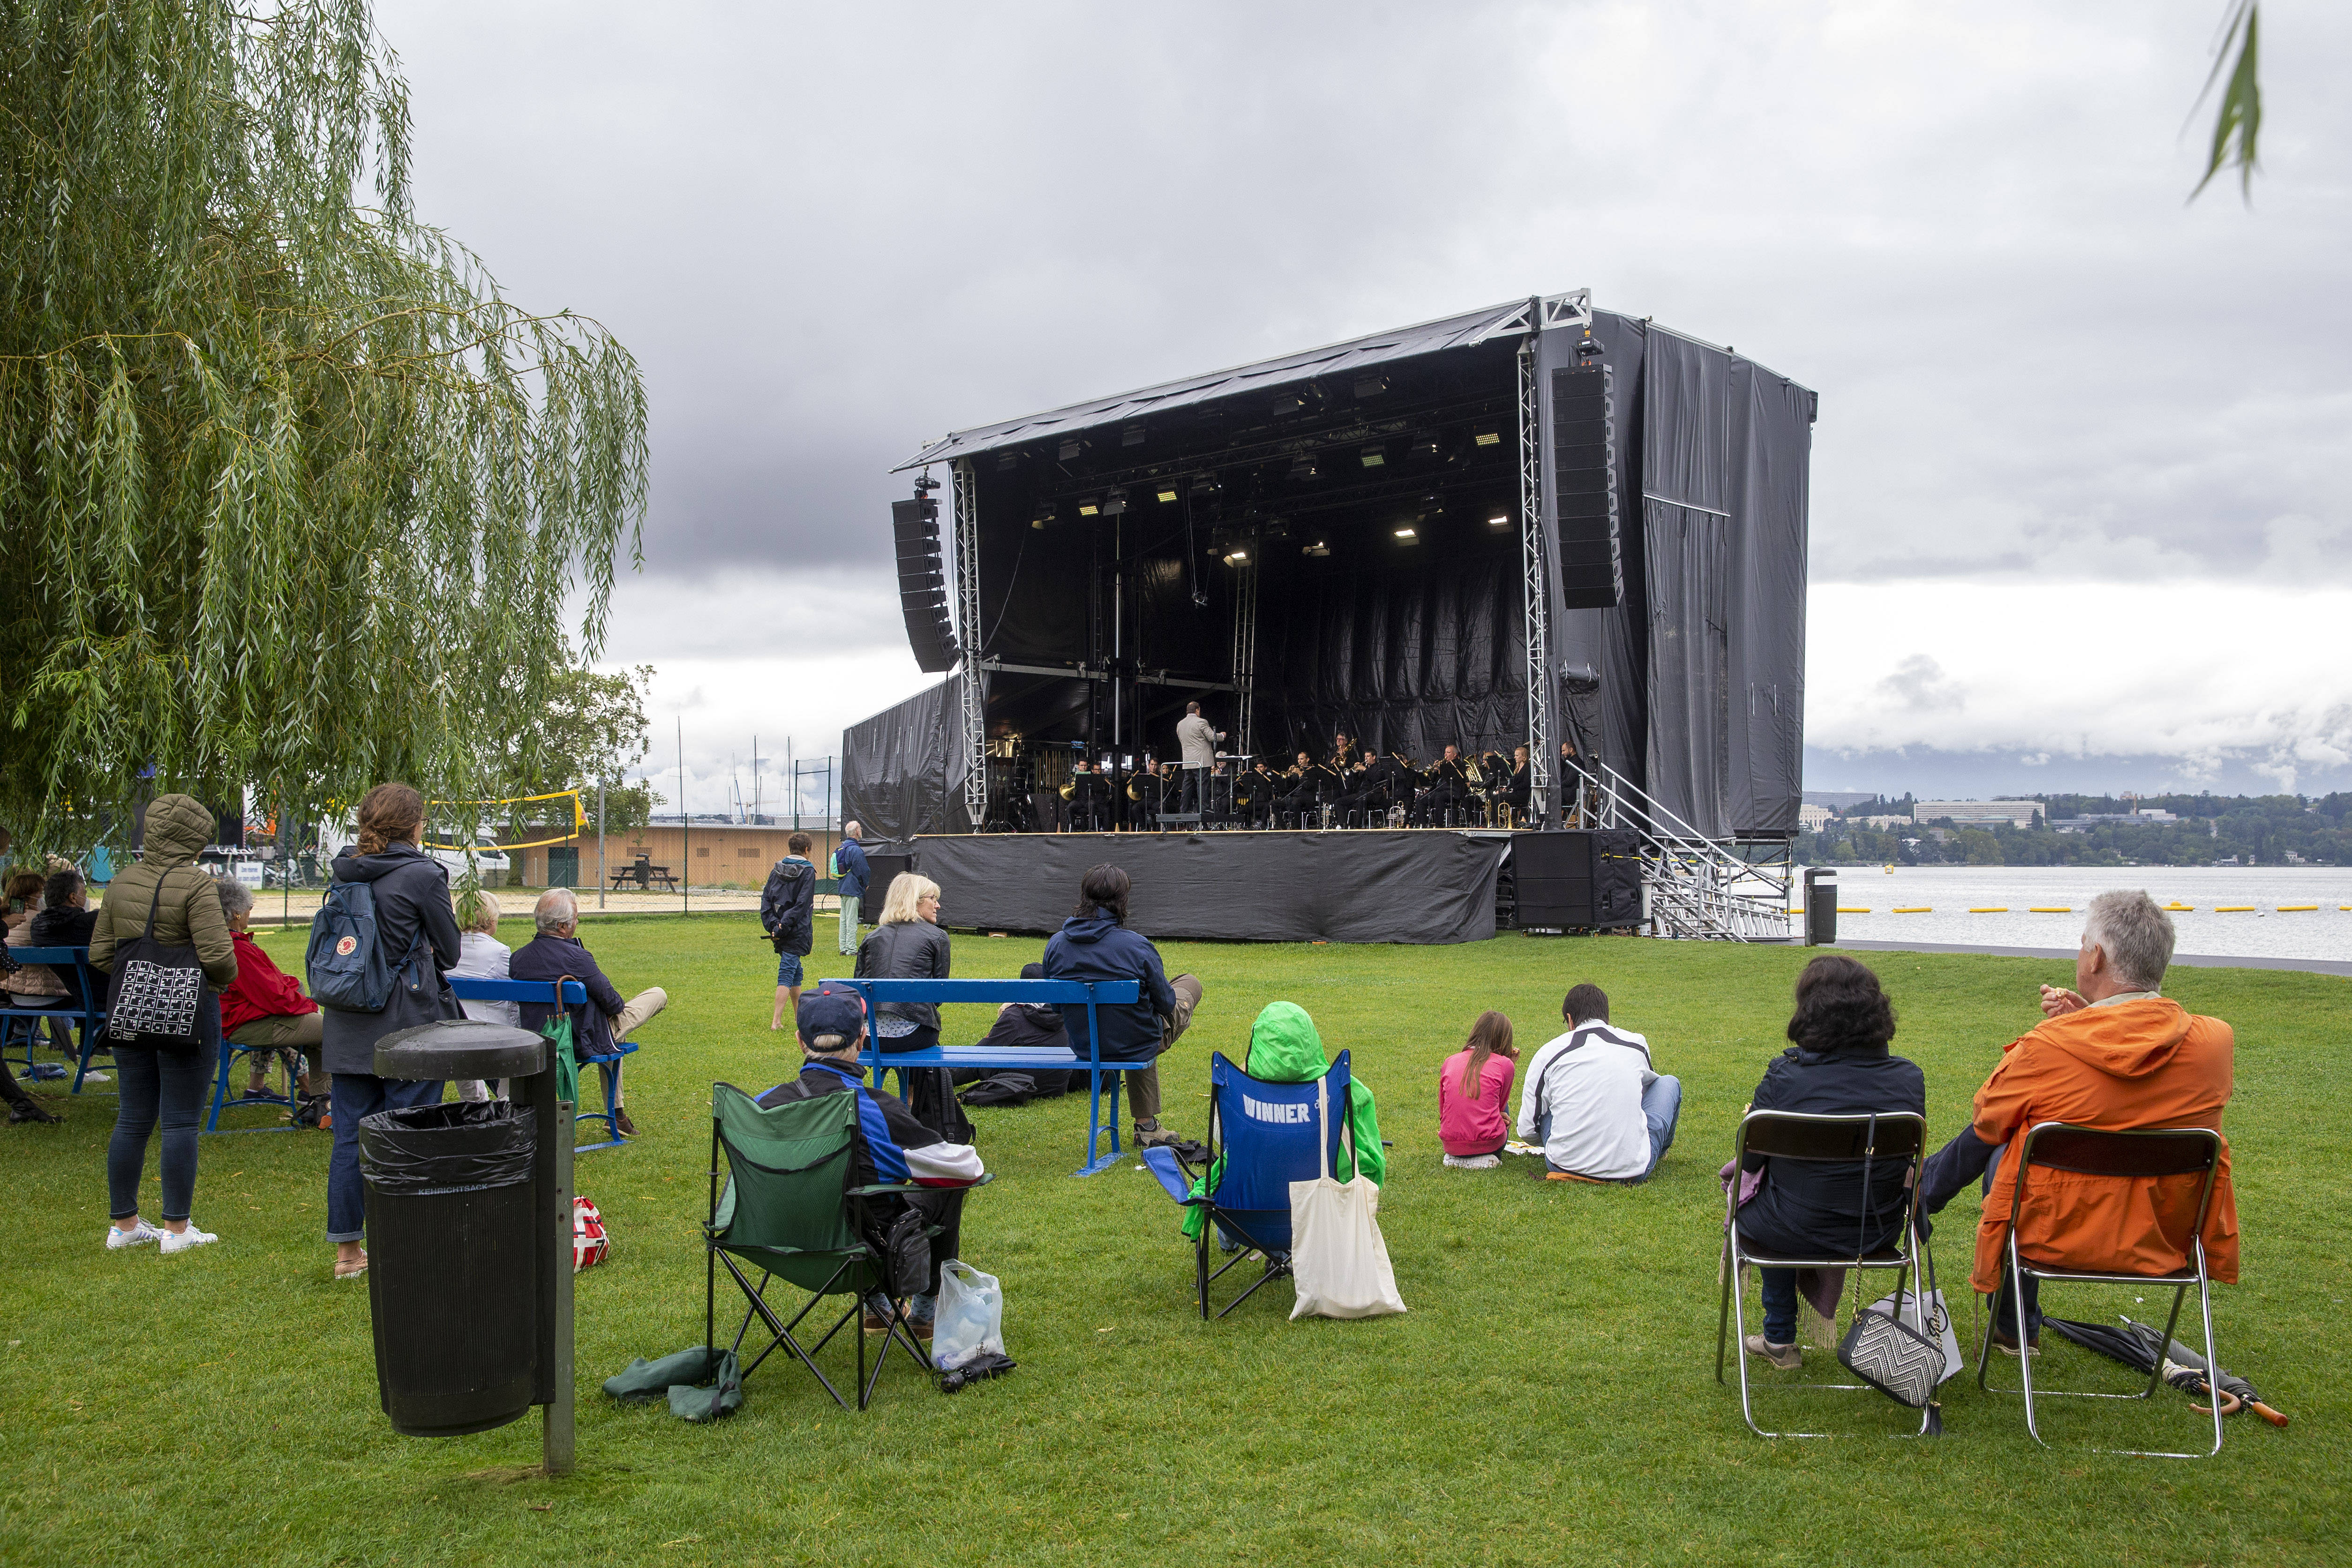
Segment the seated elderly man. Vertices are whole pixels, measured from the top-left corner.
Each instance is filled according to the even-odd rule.
[[[575,895],[567,888],[551,888],[539,897],[533,911],[537,936],[514,952],[509,965],[509,976],[515,980],[551,981],[569,977],[584,983],[588,1001],[567,1009],[572,1019],[575,1055],[583,1061],[613,1053],[614,1041],[624,1040],[667,1006],[666,990],[651,987],[625,1002],[576,936],[578,910]],[[521,1027],[538,1031],[556,1010],[547,1003],[521,1004]],[[624,1136],[635,1136],[637,1131],[621,1103],[614,1103],[616,1130]]]
[[[986,1175],[974,1146],[949,1141],[917,1119],[900,1098],[867,1086],[858,1058],[864,1037],[865,1011],[855,997],[821,991],[802,998],[795,1022],[804,1055],[801,1075],[757,1097],[765,1108],[840,1092],[856,1092],[863,1101],[853,1135],[851,1186],[908,1181],[937,1190],[869,1206],[866,1216],[877,1229],[866,1239],[878,1249],[902,1205],[912,1207],[940,1230],[930,1239],[930,1271],[927,1289],[910,1298],[908,1315],[918,1339],[931,1339],[940,1267],[958,1254],[964,1189]],[[887,1301],[870,1298],[862,1326],[866,1333],[886,1333]]]
[[[324,1019],[318,1004],[302,994],[299,982],[280,970],[250,935],[249,921],[254,901],[251,890],[233,878],[221,878],[215,884],[237,962],[236,978],[219,993],[222,1031],[230,1043],[248,1049],[247,1099],[264,1094],[268,1064],[274,1056],[284,1063],[290,1097],[309,1101],[315,1092],[309,1063],[320,1060]]]
[[[1994,1348],[2013,1355],[2039,1353],[2038,1281],[2024,1279],[2022,1302],[2011,1301],[2002,1243],[2016,1186],[2014,1153],[2034,1124],[2055,1121],[2109,1130],[2219,1126],[2232,1089],[2233,1033],[2222,1020],[2193,1015],[2158,992],[2176,939],[2171,921],[2145,892],[2114,891],[2092,900],[2076,962],[2074,989],[2042,987],[2043,1022],[2011,1043],[1976,1097],[1974,1122],[1928,1161],[1922,1176],[1921,1210],[1935,1214],[1968,1183],[1984,1177],[1985,1192],[1975,1253],[1974,1289],[1999,1297],[1991,1320]],[[2121,1180],[2055,1170],[2036,1172],[2032,1219],[2020,1229],[2021,1247],[2030,1255],[2072,1268],[2167,1271],[2185,1265],[2199,1176]],[[2202,1235],[2210,1273],[2217,1281],[2234,1283],[2238,1274],[2238,1228],[2225,1144]]]

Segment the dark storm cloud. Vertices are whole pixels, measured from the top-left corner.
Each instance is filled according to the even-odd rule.
[[[1920,7],[1054,5],[797,7],[402,4],[378,11],[415,88],[420,206],[479,250],[524,302],[595,313],[640,355],[654,400],[656,467],[647,570],[690,579],[750,568],[885,567],[891,465],[950,429],[1534,292],[1591,284],[1601,303],[1736,346],[1822,392],[1813,505],[1816,580],[2015,573],[2115,579],[2280,573],[2351,580],[2352,379],[2343,371],[2346,101],[2332,90],[2352,27],[2341,12],[2302,6],[2272,20],[2263,178],[2252,214],[2227,190],[2186,207],[2196,149],[2179,131],[2202,75],[2216,5]]]

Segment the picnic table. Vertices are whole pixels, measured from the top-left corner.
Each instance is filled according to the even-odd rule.
[[[824,979],[818,989],[856,992],[866,1003],[866,1037],[859,1061],[874,1072],[877,1088],[886,1071],[899,1071],[903,1093],[908,1070],[925,1068],[985,1068],[993,1070],[1083,1071],[1088,1076],[1090,1110],[1085,1162],[1074,1176],[1087,1176],[1113,1167],[1123,1156],[1118,1130],[1119,1075],[1152,1066],[1151,1061],[1102,1061],[1097,1005],[1133,1005],[1140,997],[1138,980],[1092,982],[1059,979]],[[939,1004],[959,1002],[1049,1004],[1086,1007],[1089,1049],[1084,1055],[1069,1048],[936,1047],[919,1051],[883,1052],[874,1003],[891,1001]],[[1099,1152],[1105,1133],[1109,1140],[1108,1153]],[[1107,1120],[1105,1082],[1108,1081]]]
[[[642,889],[649,889],[656,882],[669,891],[677,891],[677,880],[668,867],[641,861],[613,872],[611,886],[615,889],[633,884]]]

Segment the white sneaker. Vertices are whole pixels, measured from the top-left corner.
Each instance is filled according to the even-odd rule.
[[[186,1230],[177,1233],[166,1231],[162,1234],[160,1250],[166,1255],[191,1249],[218,1240],[216,1234],[203,1232],[190,1219]]]
[[[107,1226],[106,1247],[110,1249],[123,1249],[158,1240],[164,1234],[141,1218],[131,1230],[126,1231],[110,1223]]]
[[[1444,1156],[1444,1164],[1447,1168],[1475,1170],[1496,1169],[1501,1163],[1498,1155],[1490,1154],[1477,1156],[1456,1156],[1449,1155]]]

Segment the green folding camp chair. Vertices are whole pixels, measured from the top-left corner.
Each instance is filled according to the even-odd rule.
[[[857,1097],[852,1090],[765,1109],[733,1085],[714,1083],[709,1219],[706,1223],[706,1341],[714,1346],[716,1274],[721,1262],[748,1301],[732,1348],[739,1356],[754,1315],[772,1333],[770,1343],[741,1366],[745,1380],[779,1345],[792,1352],[845,1410],[848,1405],[814,1359],[845,1327],[855,1324],[869,1294],[887,1301],[887,1331],[869,1377],[863,1329],[851,1327],[858,1347],[858,1409],[866,1408],[892,1344],[897,1343],[927,1375],[932,1371],[887,1285],[884,1260],[867,1241],[866,1207],[877,1199],[920,1193],[914,1184],[850,1186]],[[793,1336],[800,1325],[827,1297],[845,1295],[850,1304],[824,1335],[811,1346]],[[778,1280],[812,1294],[788,1323],[765,1299],[770,1283]],[[719,1179],[722,1150],[728,1176],[723,1190]],[[755,1286],[745,1265],[760,1272]]]

